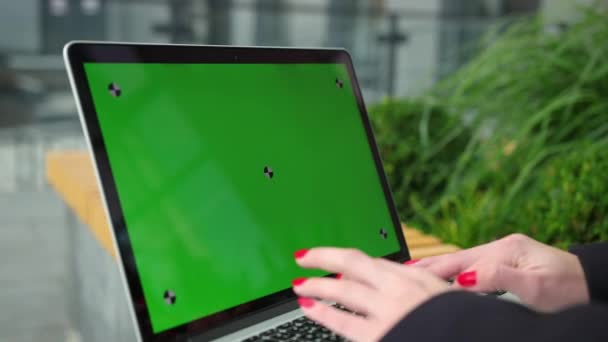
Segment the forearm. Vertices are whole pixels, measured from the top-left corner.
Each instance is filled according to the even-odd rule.
[[[511,342],[515,341],[522,342],[551,342],[579,340],[592,341],[608,341],[608,308],[601,306],[579,306],[553,314],[541,314],[520,305],[500,300],[493,297],[483,297],[471,293],[453,292],[438,296],[425,303],[409,314],[386,335],[383,341],[415,341],[419,342],[458,341],[477,342],[475,341]]]

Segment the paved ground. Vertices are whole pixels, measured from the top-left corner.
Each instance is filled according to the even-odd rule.
[[[44,182],[44,154],[47,150],[55,148],[75,148],[85,146],[78,127],[72,123],[60,125],[54,125],[41,128],[31,127],[18,132],[14,130],[0,132],[0,341],[22,342],[29,341],[69,341],[68,318],[69,297],[66,293],[67,272],[66,233],[66,212],[61,202]]]
[[[38,192],[10,193],[0,193],[0,341],[63,341],[67,321],[65,287],[67,264],[65,240],[64,210],[59,200],[51,193],[47,191]]]

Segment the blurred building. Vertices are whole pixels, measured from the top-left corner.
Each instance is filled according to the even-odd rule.
[[[453,51],[476,39],[491,22],[505,14],[534,12],[538,7],[540,1],[474,0],[306,0],[105,0],[21,0],[0,2],[0,51],[14,55],[16,66],[23,69],[34,68],[62,69],[58,54],[67,40],[78,39],[154,42],[287,46],[321,46],[344,47],[351,51],[367,98],[373,102],[385,94],[404,95],[419,92],[430,85],[435,79],[448,73],[466,60],[468,56]]]
[[[45,185],[41,163],[46,150],[57,147],[82,146],[82,138],[61,55],[61,49],[67,41],[76,39],[168,43],[223,44],[279,46],[341,47],[350,50],[367,104],[371,104],[386,96],[404,96],[418,94],[468,60],[474,51],[474,43],[488,26],[507,15],[531,13],[553,1],[521,0],[107,0],[0,0],[0,53],[3,57],[0,72],[4,80],[11,80],[11,90],[5,81],[0,96],[0,149],[0,190],[18,189],[28,185],[37,188]],[[17,128],[3,129],[2,122],[20,123]]]

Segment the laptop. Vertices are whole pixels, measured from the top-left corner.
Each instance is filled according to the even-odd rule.
[[[335,275],[299,268],[292,257],[295,250],[319,246],[355,247],[373,256],[401,262],[410,258],[349,54],[343,49],[306,49],[84,42],[69,42],[63,52],[86,138],[96,169],[105,208],[112,230],[119,264],[139,341],[255,341],[260,340],[337,341],[343,339],[302,316],[291,288],[292,278]]]

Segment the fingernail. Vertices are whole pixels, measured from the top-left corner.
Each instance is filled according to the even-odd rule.
[[[459,274],[456,279],[456,280],[458,284],[464,287],[470,287],[476,285],[477,279],[476,271],[469,271]]]
[[[301,250],[297,250],[294,254],[295,259],[299,259],[303,257],[308,253],[308,249],[299,249]]]
[[[403,263],[405,264],[403,265],[412,265],[420,261],[420,259],[412,259]]]
[[[305,297],[299,297],[298,300],[299,305],[303,308],[310,308],[314,305],[315,301],[313,299]]]
[[[308,279],[306,278],[297,278],[293,280],[292,279],[292,284],[294,287],[297,286],[301,285]]]
[[[336,279],[338,280],[342,278],[342,274],[340,273],[336,274],[335,280]]]

